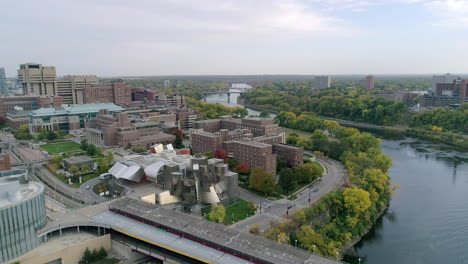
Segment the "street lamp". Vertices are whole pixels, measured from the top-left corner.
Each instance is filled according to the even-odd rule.
[[[315,251],[316,247],[315,244],[314,246],[313,244],[313,253],[316,254],[316,249]]]
[[[361,258],[357,259],[359,260],[359,264],[361,263]]]
[[[340,259],[338,258],[339,256],[339,252],[337,250],[336,255],[336,259]]]
[[[295,241],[295,246],[297,249],[297,238]]]

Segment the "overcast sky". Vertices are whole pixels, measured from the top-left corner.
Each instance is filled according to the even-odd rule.
[[[246,0],[72,0],[2,0],[0,20],[0,65],[6,68],[7,76],[15,76],[19,63],[34,62],[57,67],[58,74],[95,74],[101,76],[135,75],[238,74],[344,74],[427,73],[468,72],[468,0]]]

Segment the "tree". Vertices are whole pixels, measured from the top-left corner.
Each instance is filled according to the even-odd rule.
[[[243,118],[247,116],[248,114],[248,110],[243,107],[234,107],[232,112],[232,116],[235,118]]]
[[[79,172],[80,170],[80,168],[78,166],[74,165],[72,165],[68,170],[70,173],[75,174]]]
[[[294,167],[294,173],[298,183],[301,184],[306,184],[310,183],[316,179],[322,177],[323,173],[323,170],[321,166],[315,163],[308,163],[304,164],[301,164]]]
[[[84,151],[86,151],[88,147],[88,143],[86,139],[82,139],[80,143],[81,143],[80,146],[80,148]]]
[[[91,156],[95,156],[97,152],[97,147],[93,144],[88,144],[87,150],[86,150],[88,155]]]
[[[98,252],[98,255],[99,259],[103,259],[107,257],[107,252],[102,246]]]
[[[99,157],[97,160],[97,164],[99,168],[99,173],[103,173],[108,171],[110,166],[110,165],[107,159],[103,158],[104,157]]]
[[[253,211],[257,209],[257,207],[254,201],[249,201],[248,205],[250,210],[252,210]]]
[[[91,167],[89,165],[85,164],[86,165],[83,165],[81,169],[83,172],[87,172],[91,170]]]
[[[225,211],[225,207],[221,204],[218,205],[214,203],[211,206],[210,213],[208,214],[208,218],[211,222],[212,221],[219,223],[222,223],[224,220],[226,212]]]
[[[269,118],[270,117],[270,113],[266,111],[262,111],[260,114],[260,117],[265,118]]]
[[[55,155],[51,157],[50,162],[56,166],[58,167],[56,168],[58,168],[63,159],[63,156],[57,155]]]
[[[41,127],[41,129],[40,127],[36,137],[39,141],[43,140],[47,138],[47,130],[45,128]]]
[[[234,168],[236,172],[243,174],[248,174],[250,171],[250,167],[247,163],[241,162],[243,163],[240,163],[236,166]]]
[[[46,138],[51,141],[51,140],[55,140],[57,137],[56,133],[55,132],[50,130],[50,131],[47,132]]]
[[[236,159],[232,158],[229,158],[228,161],[228,165],[231,170],[235,168],[239,163]]]
[[[30,133],[29,130],[29,126],[28,124],[24,124],[19,127],[18,130],[15,135],[15,138],[19,140],[29,140],[33,139],[33,137]]]
[[[57,138],[64,138],[66,134],[65,132],[60,129],[56,132]]]
[[[105,158],[107,160],[108,164],[112,164],[114,160],[114,156],[112,152],[111,153],[110,151],[106,153]]]
[[[253,224],[249,231],[249,232],[256,235],[260,234],[260,229],[258,224]]]
[[[274,192],[275,188],[275,181],[272,175],[264,170],[264,169],[260,167],[256,167],[256,168],[251,169],[250,173],[249,182],[249,188],[251,188],[255,190],[266,194],[270,194]]]
[[[282,188],[285,193],[288,194],[297,187],[297,182],[295,178],[294,171],[290,168],[285,168],[281,170],[279,180],[279,184]]]
[[[224,160],[224,162],[227,162],[228,156],[227,151],[223,149],[219,149],[215,151],[214,156],[216,158]]]
[[[215,158],[214,157],[214,153],[210,151],[206,152],[201,153],[209,159]]]
[[[346,188],[343,193],[344,201],[344,206],[353,213],[358,215],[363,212],[365,211],[371,206],[370,195],[367,191],[355,187],[353,188]]]

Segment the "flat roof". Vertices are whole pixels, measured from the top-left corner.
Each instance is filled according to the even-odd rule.
[[[63,160],[65,161],[72,164],[76,163],[85,162],[93,161],[94,159],[91,158],[87,156],[75,156],[77,157],[73,157],[65,159]]]
[[[242,232],[235,230],[223,225],[171,210],[164,209],[157,205],[149,204],[145,202],[126,197],[115,201],[110,204],[110,208],[120,210],[144,218],[162,226],[174,229],[207,241],[216,245],[227,247],[232,250],[248,255],[249,257],[256,258],[273,263],[283,264],[292,263],[321,263],[325,264],[338,262],[314,255],[310,252],[304,250],[300,250],[291,246],[273,241],[260,236]]]
[[[112,103],[98,103],[94,104],[73,105],[61,107],[53,108],[42,108],[35,110],[30,113],[30,116],[41,116],[50,115],[69,114],[92,113],[96,113],[102,109],[106,109],[110,111],[123,111],[123,108]]]
[[[0,210],[17,205],[29,200],[38,195],[44,190],[44,184],[37,182],[20,183],[20,178],[27,174],[28,170],[9,170],[0,172]]]
[[[247,141],[243,140],[245,141],[235,141],[235,142],[245,145],[253,146],[258,147],[264,148],[266,147],[270,147],[273,145],[262,143],[263,142],[253,141]]]

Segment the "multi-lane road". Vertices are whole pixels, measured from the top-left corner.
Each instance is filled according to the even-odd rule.
[[[337,161],[328,158],[320,157],[316,157],[317,161],[327,167],[328,172],[325,173],[321,181],[315,184],[312,188],[308,188],[300,193],[296,199],[292,201],[284,199],[273,201],[260,197],[241,188],[240,191],[240,197],[245,200],[250,201],[254,201],[259,207],[257,214],[231,226],[231,228],[241,231],[248,231],[253,225],[258,225],[261,231],[269,228],[273,222],[277,222],[282,220],[289,216],[297,210],[304,208],[317,201],[324,195],[337,188],[343,184],[345,180],[346,174],[345,170],[342,164]],[[307,154],[314,154],[307,151],[304,152]]]

